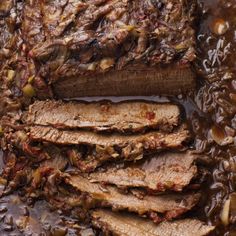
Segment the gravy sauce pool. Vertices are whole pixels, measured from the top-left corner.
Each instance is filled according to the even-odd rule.
[[[138,100],[150,100],[156,102],[161,102],[172,101],[182,106],[185,111],[188,122],[192,130],[195,140],[192,145],[196,152],[205,154],[209,157],[205,161],[209,167],[206,172],[207,180],[204,186],[203,193],[204,197],[198,211],[193,211],[192,216],[197,217],[213,225],[217,225],[217,230],[211,235],[218,236],[236,236],[236,212],[234,212],[235,216],[231,213],[228,224],[222,221],[222,213],[226,207],[226,203],[230,197],[236,190],[236,76],[236,0],[199,0],[199,19],[197,37],[198,56],[195,65],[195,69],[198,76],[198,91],[187,96],[180,95],[176,98],[164,98],[155,96],[147,97],[139,97],[131,98],[127,97],[117,98],[111,97],[106,99],[116,102],[133,99]],[[79,235],[83,232],[88,232],[92,233],[92,229],[84,228],[81,223],[65,216],[59,211],[54,211],[48,207],[44,201],[37,202],[32,208],[25,203],[21,203],[17,193],[4,198],[0,199],[0,235]],[[88,102],[102,100],[105,98],[86,98],[82,99]],[[0,172],[3,167],[3,153],[0,151]],[[18,224],[26,224],[26,229],[20,232],[18,229]]]
[[[227,201],[230,197],[232,193],[236,191],[236,174],[235,170],[236,160],[235,136],[236,124],[236,102],[235,98],[236,90],[236,56],[235,52],[236,46],[236,1],[232,0],[227,1],[221,0],[211,0],[207,1],[201,0],[199,3],[203,13],[199,27],[198,38],[198,59],[196,69],[201,79],[201,86],[198,92],[193,98],[201,113],[196,113],[192,119],[192,123],[193,129],[196,135],[195,144],[196,150],[207,153],[212,162],[212,169],[210,167],[211,177],[206,185],[206,201],[201,213],[202,217],[209,222],[219,226],[213,235],[236,235],[235,219],[231,219],[231,226],[222,223],[222,215]],[[231,202],[231,206],[236,203]]]

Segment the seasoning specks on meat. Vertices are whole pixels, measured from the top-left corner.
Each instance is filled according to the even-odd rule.
[[[177,217],[190,210],[198,203],[200,196],[198,193],[178,194],[154,195],[145,195],[141,199],[137,197],[131,193],[123,193],[119,191],[116,187],[108,186],[103,187],[99,184],[95,183],[91,183],[89,179],[86,178],[79,175],[62,175],[58,178],[66,184],[65,188],[70,186],[74,188],[74,191],[71,192],[71,197],[84,200],[81,196],[81,192],[83,196],[88,195],[87,198],[92,198],[95,203],[95,205],[99,206],[110,207],[115,210],[126,210],[137,213],[141,215],[148,214],[155,222],[166,220],[170,220]],[[78,207],[82,204],[79,200]],[[76,195],[75,190],[79,192]]]
[[[169,104],[159,104],[143,102],[129,102],[114,104],[106,102],[107,103],[89,103],[69,102],[69,103],[54,101],[37,101],[29,107],[26,120],[28,124],[33,125],[52,126],[60,129],[64,128],[75,129],[88,129],[98,131],[117,131],[122,132],[131,131],[135,132],[140,131],[144,131],[147,129],[154,129],[166,131],[172,131],[174,127],[179,126],[180,116],[180,112],[178,106]]]

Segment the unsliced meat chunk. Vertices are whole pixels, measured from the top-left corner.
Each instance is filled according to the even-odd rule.
[[[90,178],[95,182],[102,182],[116,185],[122,187],[140,187],[148,189],[154,191],[163,191],[167,190],[182,191],[184,187],[188,185],[193,177],[197,174],[197,168],[194,161],[197,157],[189,152],[180,153],[182,152],[167,152],[158,154],[151,158],[140,164],[132,165],[126,168],[108,168],[108,170],[103,172],[91,173]]]
[[[120,1],[116,0],[92,1],[84,1],[74,0],[62,1],[56,0],[52,1],[26,0],[22,28],[22,33],[28,52],[29,61],[33,61],[37,70],[35,74],[48,84],[57,98],[75,98],[87,96],[120,96],[162,94],[174,95],[194,89],[195,85],[195,75],[191,69],[191,64],[195,58],[195,33],[192,27],[194,17],[193,13],[196,5],[196,0],[187,1],[181,0],[171,0],[158,2],[146,0],[132,0]]]
[[[104,234],[109,232],[117,236],[178,236],[203,236],[207,235],[213,231],[215,227],[206,225],[202,222],[198,220],[192,219],[187,219],[179,220],[171,222],[164,222],[157,225],[151,222],[129,214],[124,214],[116,213],[104,210],[97,210],[92,213],[93,225],[103,230]]]
[[[142,131],[148,128],[170,131],[179,124],[180,116],[180,112],[178,106],[169,104],[159,104],[144,102],[135,102],[111,103],[90,103],[68,102],[68,103],[60,101],[36,101],[29,109],[26,120],[28,124],[47,126],[49,125],[58,128],[82,129],[85,128],[97,131],[111,131],[113,130],[122,132],[129,131]]]
[[[96,183],[92,183],[86,178],[79,175],[72,175],[63,177],[65,182],[71,186],[79,192],[86,193],[94,200],[100,205],[106,207],[111,207],[117,210],[126,210],[137,213],[141,215],[148,214],[156,221],[164,220],[165,219],[169,220],[175,218],[192,209],[197,203],[199,199],[200,195],[198,194],[177,194],[155,195],[146,195],[141,199],[129,193],[121,193],[116,187],[108,186],[102,186]],[[159,214],[161,214],[160,217],[162,218],[158,218]]]

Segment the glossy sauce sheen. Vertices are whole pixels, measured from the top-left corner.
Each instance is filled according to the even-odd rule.
[[[236,184],[235,186],[236,175],[235,170],[236,158],[235,140],[236,102],[235,98],[236,90],[235,82],[236,70],[235,64],[236,60],[235,48],[236,44],[235,32],[236,28],[236,6],[235,1],[212,0],[210,1],[201,1],[202,7],[204,13],[198,34],[199,55],[197,69],[202,78],[202,85],[194,99],[198,107],[203,113],[194,115],[192,121],[193,129],[196,133],[195,145],[197,150],[206,152],[212,160],[213,164],[211,171],[211,179],[206,187],[207,193],[206,202],[201,214],[208,221],[220,226],[213,235],[235,235],[235,227],[231,226],[227,227],[223,227],[219,218],[224,203],[228,198],[230,193],[235,192]],[[218,35],[214,33],[216,24],[222,20],[228,24],[228,28],[224,35]],[[232,143],[221,147],[221,140],[232,136]]]
[[[207,184],[205,182],[204,197],[201,206],[198,211],[193,212],[191,216],[198,217],[212,225],[217,225],[217,229],[211,236],[231,236],[236,235],[236,226],[230,225],[226,227],[221,223],[220,216],[224,202],[228,199],[229,194],[236,191],[236,157],[236,150],[235,146],[236,140],[236,57],[236,0],[199,0],[200,22],[198,26],[198,56],[195,68],[198,75],[198,90],[195,94],[191,94],[187,97],[181,96],[177,98],[144,97],[128,98],[106,98],[115,102],[132,99],[158,101],[173,101],[178,104],[181,104],[185,112],[195,138],[193,146],[199,153],[207,154],[209,163],[209,172]],[[13,196],[0,200],[0,219],[4,222],[1,226],[0,235],[30,235],[30,232],[40,232],[51,232],[51,235],[58,235],[54,233],[59,227],[70,235],[76,235],[75,230],[68,221],[75,222],[56,212],[52,214],[47,207],[43,207],[46,215],[50,213],[50,217],[46,217],[44,221],[42,219],[42,211],[37,203],[33,209],[27,206],[28,211],[22,215],[27,214],[32,218],[29,229],[27,234],[19,232],[15,223],[10,231],[9,218],[13,217],[15,222],[20,212],[27,208],[23,203],[16,209],[11,201]],[[228,23],[226,31],[223,35],[216,34],[220,28],[215,25],[223,21]],[[85,101],[103,100],[104,98],[86,98]],[[221,141],[228,137],[233,137],[228,144]],[[3,228],[9,227],[10,234],[6,234],[7,230]],[[1,162],[0,170],[3,164]]]

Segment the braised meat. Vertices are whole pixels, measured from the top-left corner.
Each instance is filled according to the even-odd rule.
[[[76,152],[75,155],[79,156],[77,164],[78,167],[85,171],[89,171],[93,170],[98,166],[107,161],[120,160],[130,161],[142,159],[145,154],[155,153],[162,150],[171,149],[183,149],[189,138],[189,133],[183,125],[172,133],[152,132],[144,134],[130,135],[108,134],[98,134],[87,131],[66,131],[44,126],[32,126],[29,133],[31,141],[46,142],[59,145],[73,145],[78,148],[82,146],[89,147],[86,157],[81,159],[81,155]],[[73,149],[68,152],[73,154]]]
[[[189,137],[189,133],[185,126],[183,125],[172,133],[154,132],[150,132],[145,134],[129,135],[124,135],[114,134],[110,135],[102,134],[97,134],[92,132],[86,131],[74,131],[60,130],[55,128],[42,126],[34,126],[30,127],[30,136],[32,140],[39,141],[44,141],[53,143],[57,144],[68,145],[73,145],[84,144],[93,146],[94,145],[98,145],[104,147],[110,147],[115,146],[122,147],[133,146],[131,147],[137,146],[141,149],[150,149],[156,150],[166,148],[182,148],[184,141],[187,141]]]
[[[38,0],[0,0],[0,235],[112,235],[150,235],[171,236],[234,235],[236,231],[235,195],[236,165],[235,131],[236,127],[235,36],[235,0]]]
[[[54,101],[37,101],[30,106],[27,114],[26,123],[33,125],[52,126],[59,129],[88,129],[96,131],[117,131],[121,132],[132,131],[132,132],[143,131],[147,129],[156,129],[166,131],[172,131],[174,127],[179,126],[180,116],[180,111],[178,106],[169,104],[159,104],[143,102],[129,102],[114,104],[106,102],[102,103],[89,103],[69,102],[69,103]]]
[[[74,175],[75,174],[65,175],[67,174],[52,174],[53,177],[49,177],[50,181],[47,187],[49,191],[43,191],[48,193],[47,199],[53,199],[53,197],[58,197],[60,192],[62,193],[61,199],[67,199],[66,204],[75,207],[83,206],[84,208],[97,206],[104,207],[109,207],[115,210],[126,210],[137,213],[140,215],[147,215],[157,223],[166,220],[170,220],[177,217],[190,210],[198,203],[201,194],[195,193],[169,194],[161,195],[146,195],[140,198],[131,193],[123,193],[115,187],[107,185],[106,186],[91,182],[89,179],[78,174]],[[58,183],[55,185],[59,185],[58,190],[55,191],[54,196],[52,189],[55,188],[51,183]],[[55,182],[51,182],[53,178]],[[54,175],[57,175],[56,180]]]
[[[137,96],[141,95],[146,96],[159,94],[164,95],[172,95],[181,93],[185,93],[194,89],[195,87],[195,78],[191,68],[180,69],[179,67],[173,68],[154,68],[152,69],[148,68],[132,67],[121,71],[107,72],[103,74],[100,74],[95,77],[88,76],[88,77],[75,78],[71,75],[67,78],[58,81],[52,85],[55,96],[62,98],[89,97],[98,96]]]
[[[151,158],[147,159],[144,163],[132,165],[126,168],[110,168],[103,172],[95,172],[90,174],[90,177],[93,182],[99,182],[113,184],[120,187],[139,187],[147,189],[153,191],[163,191],[167,190],[182,191],[184,187],[188,185],[193,177],[197,174],[197,168],[193,161],[198,157],[188,152],[184,153],[173,152],[163,152],[165,153],[158,154]]]
[[[22,35],[31,62],[35,66],[37,77],[43,78],[47,84],[51,84],[52,89],[57,97],[68,98],[86,96],[131,95],[174,94],[194,88],[194,74],[191,70],[190,63],[195,59],[195,36],[192,26],[195,1],[173,0],[166,0],[159,3],[145,0],[125,1],[109,0],[101,1],[89,1],[85,2],[72,0],[68,1],[31,1],[27,0],[25,5],[23,14]]]
[[[23,113],[22,118],[23,124],[13,126],[16,131],[13,131],[10,124],[10,132],[5,132],[4,136],[7,142],[28,156],[42,160],[50,156],[47,146],[56,147],[60,148],[74,166],[78,167],[81,171],[88,172],[92,171],[106,162],[116,160],[135,161],[143,158],[144,156],[162,151],[168,149],[175,149],[179,150],[184,149],[190,140],[190,133],[186,125],[181,123],[180,111],[178,106],[165,103],[161,104],[144,102],[102,103],[90,103],[51,101],[38,101],[29,107],[28,112]],[[5,126],[8,127],[11,122],[7,121]]]
[[[93,224],[97,227],[103,230],[104,232],[111,233],[118,236],[135,236],[139,235],[146,236],[203,236],[207,235],[214,230],[214,226],[208,226],[199,220],[189,219],[180,220],[172,222],[164,222],[158,225],[153,224],[149,221],[127,214],[121,214],[103,210],[97,210],[92,213],[93,220]]]

